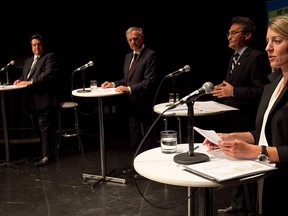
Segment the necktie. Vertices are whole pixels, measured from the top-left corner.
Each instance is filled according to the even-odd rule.
[[[35,57],[30,69],[30,70],[27,76],[27,78],[28,80],[31,74],[31,70],[32,71],[39,58],[38,56],[36,57]]]
[[[137,60],[138,54],[136,53],[134,53],[131,64],[130,65],[128,75],[128,81],[131,75],[133,70],[134,70]]]
[[[237,63],[239,57],[239,53],[238,53],[234,54],[234,55],[232,59],[232,63],[231,67],[230,74],[232,73],[234,68]]]

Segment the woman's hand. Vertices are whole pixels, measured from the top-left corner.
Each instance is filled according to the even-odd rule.
[[[251,144],[244,141],[238,139],[234,139],[234,140],[223,141],[219,142],[219,146],[222,151],[227,155],[237,159],[253,159],[257,158],[257,154],[256,156],[253,152],[255,152],[253,148],[257,147],[257,145]]]
[[[206,138],[203,142],[203,145],[207,146],[208,149],[211,150],[219,149],[219,145],[210,141],[207,139]]]

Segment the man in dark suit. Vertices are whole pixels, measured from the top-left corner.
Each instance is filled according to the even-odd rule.
[[[224,132],[245,131],[254,130],[256,115],[263,90],[265,85],[269,83],[268,75],[271,73],[271,69],[267,54],[251,47],[250,43],[252,36],[255,32],[255,25],[249,18],[243,17],[234,17],[231,22],[230,28],[227,36],[230,48],[234,50],[234,55],[231,57],[226,78],[221,84],[214,86],[213,96],[218,97],[222,103],[238,108],[238,111],[228,112],[223,115],[223,124],[224,128],[220,129]],[[252,215],[256,214],[257,208],[257,187],[256,183],[242,186],[238,186],[232,190],[234,197],[234,199],[229,207],[217,210],[220,213],[232,213],[245,211],[248,215]]]
[[[148,48],[144,44],[144,35],[142,29],[138,27],[130,27],[126,32],[126,39],[132,51],[125,56],[123,71],[124,75],[122,79],[117,81],[111,82],[105,81],[100,87],[105,88],[116,87],[116,92],[123,92],[127,93],[128,104],[127,105],[129,116],[130,142],[133,153],[135,153],[144,136],[152,124],[153,114],[153,101],[156,90],[156,84],[158,79],[157,74],[157,69],[156,52]],[[156,145],[156,140],[153,133],[150,133],[146,140],[142,149],[141,150],[146,150]],[[123,174],[130,173],[130,170],[123,170]]]
[[[41,159],[35,163],[35,166],[40,166],[48,164],[51,159],[53,151],[52,149],[53,145],[53,141],[54,125],[57,115],[56,111],[60,103],[58,98],[59,92],[58,84],[59,64],[54,53],[46,52],[43,39],[41,35],[35,34],[30,39],[32,51],[34,55],[27,59],[24,65],[20,78],[14,81],[14,85],[23,85],[27,86],[26,91],[26,107],[32,121],[34,127],[39,134],[42,145],[42,150]]]

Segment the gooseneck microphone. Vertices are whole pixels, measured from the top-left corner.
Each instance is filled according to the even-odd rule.
[[[89,61],[88,63],[74,70],[74,72],[80,71],[85,69],[89,67],[94,65],[93,61]]]
[[[191,68],[190,67],[189,65],[185,65],[184,67],[179,69],[176,71],[169,74],[165,76],[165,78],[169,78],[177,76],[182,73],[185,72],[189,72]]]
[[[191,101],[195,100],[201,96],[205,94],[210,94],[212,93],[214,89],[214,85],[210,82],[205,82],[202,86],[202,87],[194,91],[188,95],[184,97],[180,100],[176,102],[170,106],[169,106],[168,110],[172,109],[180,105],[189,101]]]
[[[14,60],[10,61],[5,67],[3,67],[0,71],[4,71],[5,70],[12,65],[16,64],[15,63],[15,61]]]
[[[194,152],[194,108],[193,108],[195,100],[199,97],[205,94],[211,94],[214,89],[214,85],[210,82],[205,82],[202,87],[188,95],[182,99],[181,98],[182,102],[178,103],[180,104],[185,102],[187,104],[188,112],[188,125],[187,127],[188,131],[188,135],[189,151],[184,153],[176,154],[173,159],[175,163],[187,165],[192,164],[208,161],[209,160],[209,156],[203,153],[199,152]]]

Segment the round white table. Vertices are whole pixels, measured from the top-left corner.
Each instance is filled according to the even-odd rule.
[[[114,88],[105,88],[98,87],[95,91],[91,91],[90,88],[87,88],[88,91],[83,91],[83,89],[77,89],[72,91],[72,96],[91,98],[97,98],[98,100],[98,108],[99,126],[100,146],[101,168],[101,175],[88,174],[84,173],[83,174],[83,178],[85,179],[89,179],[96,180],[96,181],[93,185],[93,186],[100,181],[109,181],[119,183],[126,183],[126,180],[124,179],[106,176],[106,156],[104,138],[104,130],[103,115],[103,111],[102,98],[105,97],[116,96],[124,93],[120,92],[116,92]]]
[[[197,116],[203,116],[219,114],[223,113],[227,111],[237,110],[239,109],[226,105],[213,101],[195,101],[193,106],[194,110],[194,115]],[[163,114],[165,116],[187,116],[188,107],[187,107],[186,103],[180,105],[173,109],[169,110],[167,110],[171,104],[168,102],[164,103],[161,103],[154,106],[154,112],[155,112],[159,114]]]
[[[160,115],[164,116],[164,127],[166,131],[168,128],[168,122],[167,117],[176,117],[178,121],[178,139],[181,144],[182,142],[182,136],[181,121],[179,117],[188,116],[188,107],[186,103],[180,105],[173,109],[167,110],[169,106],[174,105],[168,102],[162,103],[161,103],[154,106],[153,108],[154,112]],[[237,110],[239,109],[226,105],[213,101],[195,101],[193,105],[193,112],[194,116],[206,116],[219,114],[223,113],[227,111]]]
[[[140,154],[135,158],[133,162],[135,170],[141,175],[145,177],[154,181],[166,184],[174,185],[179,186],[184,186],[188,187],[188,198],[192,193],[190,188],[198,188],[199,194],[199,204],[198,208],[199,210],[198,214],[195,213],[193,199],[190,198],[188,201],[188,215],[211,216],[213,215],[213,195],[212,190],[213,188],[244,184],[257,181],[266,177],[268,174],[263,174],[257,175],[247,178],[239,178],[223,182],[215,182],[183,170],[183,165],[178,164],[173,161],[174,156],[179,153],[183,153],[188,151],[188,144],[180,144],[176,147],[178,148],[177,153],[171,154],[165,154],[161,152],[161,148],[159,147],[145,151]],[[194,152],[198,152],[206,154],[210,157],[212,156],[207,150],[207,148],[201,144],[194,144],[200,147]]]
[[[15,166],[10,162],[10,157],[9,142],[8,127],[7,122],[5,98],[5,92],[25,88],[28,86],[7,85],[0,85],[1,99],[1,108],[2,114],[3,128],[3,132],[5,147],[6,162],[0,165],[10,166],[13,167]],[[16,166],[15,168],[17,168]]]

